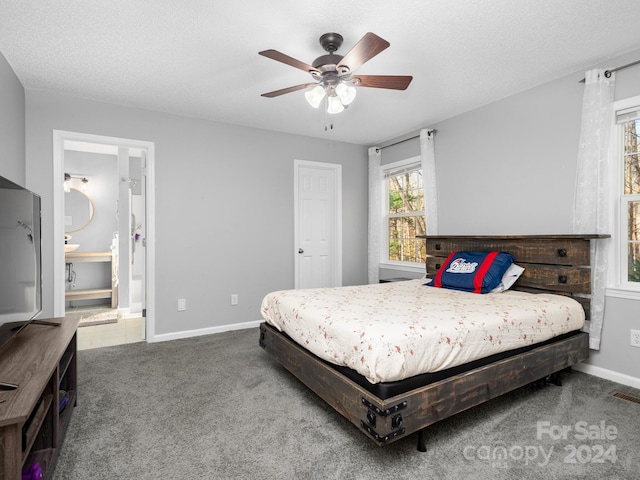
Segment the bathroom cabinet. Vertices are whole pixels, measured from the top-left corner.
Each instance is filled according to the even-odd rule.
[[[92,262],[109,262],[111,266],[111,285],[106,288],[90,289],[68,290],[65,293],[65,300],[81,300],[102,299],[111,298],[111,308],[117,308],[118,302],[117,259],[116,255],[112,250],[107,252],[73,252],[65,254],[65,262],[68,264]]]
[[[76,332],[78,320],[56,318],[45,321],[61,324],[57,326],[33,323],[27,326],[0,350],[0,381],[18,385],[15,390],[0,390],[0,479],[13,480],[22,479],[21,470],[37,462],[45,479],[50,478],[61,448],[77,398],[77,349]]]

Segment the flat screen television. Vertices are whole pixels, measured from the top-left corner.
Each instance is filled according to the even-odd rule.
[[[38,316],[42,309],[41,239],[41,197],[1,176],[0,177],[0,349],[20,331]]]

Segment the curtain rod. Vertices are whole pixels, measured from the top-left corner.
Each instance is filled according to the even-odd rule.
[[[397,145],[416,138],[419,138],[419,135],[415,135],[415,136],[410,137],[393,143],[380,147],[382,149]]]
[[[640,64],[640,60],[633,62],[622,66],[611,69],[605,70],[604,75],[606,78],[610,78],[611,74],[619,70],[621,70],[635,65]],[[584,78],[578,83],[584,83],[586,79]]]
[[[420,137],[420,134],[413,136],[390,144],[379,147],[378,148],[382,149],[397,145],[405,142],[411,140],[415,139]],[[434,129],[432,129],[429,131],[435,135],[438,131]]]

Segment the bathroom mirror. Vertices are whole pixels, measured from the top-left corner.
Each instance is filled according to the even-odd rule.
[[[85,228],[91,223],[94,215],[94,206],[92,200],[87,194],[80,190],[72,187],[69,192],[65,192],[65,222],[65,233],[71,233],[76,232]]]

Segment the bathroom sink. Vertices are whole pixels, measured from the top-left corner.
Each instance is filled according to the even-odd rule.
[[[78,249],[80,245],[78,244],[65,244],[64,247],[64,251],[65,253],[69,253],[74,251]]]

